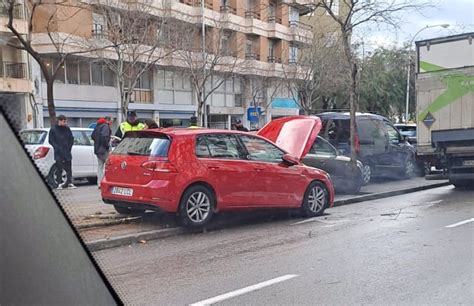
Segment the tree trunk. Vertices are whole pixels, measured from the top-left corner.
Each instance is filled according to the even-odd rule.
[[[56,123],[56,115],[54,99],[54,94],[53,89],[54,81],[51,77],[45,76],[45,79],[47,87],[47,99],[49,118],[51,127],[55,125]]]
[[[357,70],[355,62],[353,56],[351,46],[349,40],[349,34],[342,29],[343,46],[346,57],[348,63],[350,68],[350,72],[351,82],[349,99],[350,109],[350,129],[351,159],[351,163],[355,165],[357,161],[357,155],[355,143],[356,129],[356,115],[355,115],[357,107],[356,95],[357,85]]]

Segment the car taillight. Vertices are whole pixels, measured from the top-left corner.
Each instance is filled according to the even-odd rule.
[[[50,149],[51,148],[41,146],[36,149],[33,155],[33,159],[40,159],[45,157],[48,153]]]
[[[360,150],[360,143],[359,136],[356,134],[354,137],[355,146],[355,150],[358,154]]]
[[[152,171],[157,172],[174,173],[178,172],[176,168],[173,164],[168,161],[147,161],[141,164],[142,169],[143,168]]]

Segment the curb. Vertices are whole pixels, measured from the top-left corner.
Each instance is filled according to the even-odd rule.
[[[346,205],[366,201],[371,200],[375,200],[404,194],[409,193],[431,189],[451,185],[451,183],[447,182],[442,182],[444,183],[439,183],[423,186],[414,187],[400,190],[370,194],[344,200],[339,200],[334,202],[334,207]]]
[[[126,245],[130,245],[138,242],[141,240],[146,240],[146,241],[159,239],[182,234],[189,231],[184,228],[179,227],[177,228],[173,228],[156,230],[144,232],[125,235],[111,238],[107,239],[102,239],[89,242],[85,243],[88,248],[91,252],[112,248]]]
[[[131,234],[104,239],[97,240],[85,243],[89,250],[92,252],[138,243],[141,239],[147,241],[170,237],[193,232],[201,231],[203,230],[192,230],[181,227],[177,227],[175,228],[169,228]],[[403,194],[426,190],[451,185],[448,181],[441,183],[433,184],[425,186],[421,186],[400,190],[384,192],[357,197],[344,200],[335,201],[334,206],[341,206],[365,201],[385,198]]]

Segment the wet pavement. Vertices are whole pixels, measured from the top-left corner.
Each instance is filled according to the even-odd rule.
[[[461,191],[449,186],[393,197],[332,208],[322,217],[307,219],[281,214],[269,220],[254,220],[206,233],[188,234],[134,245],[95,252],[95,256],[125,303],[183,305],[199,302],[203,305],[212,302],[231,305],[269,304],[273,305],[320,304],[474,304],[474,221],[474,191]]]

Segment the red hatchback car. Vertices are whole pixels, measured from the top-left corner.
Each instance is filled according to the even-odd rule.
[[[101,184],[102,199],[105,203],[114,205],[118,213],[134,213],[146,210],[155,210],[176,213],[183,226],[201,226],[207,223],[215,213],[219,211],[264,208],[300,208],[307,217],[323,214],[324,210],[333,205],[334,195],[333,185],[328,174],[321,170],[303,165],[300,161],[309,150],[321,127],[321,122],[318,117],[295,116],[275,120],[269,123],[256,135],[235,131],[204,129],[158,129],[127,133],[123,140],[110,156],[106,164],[104,178]]]

